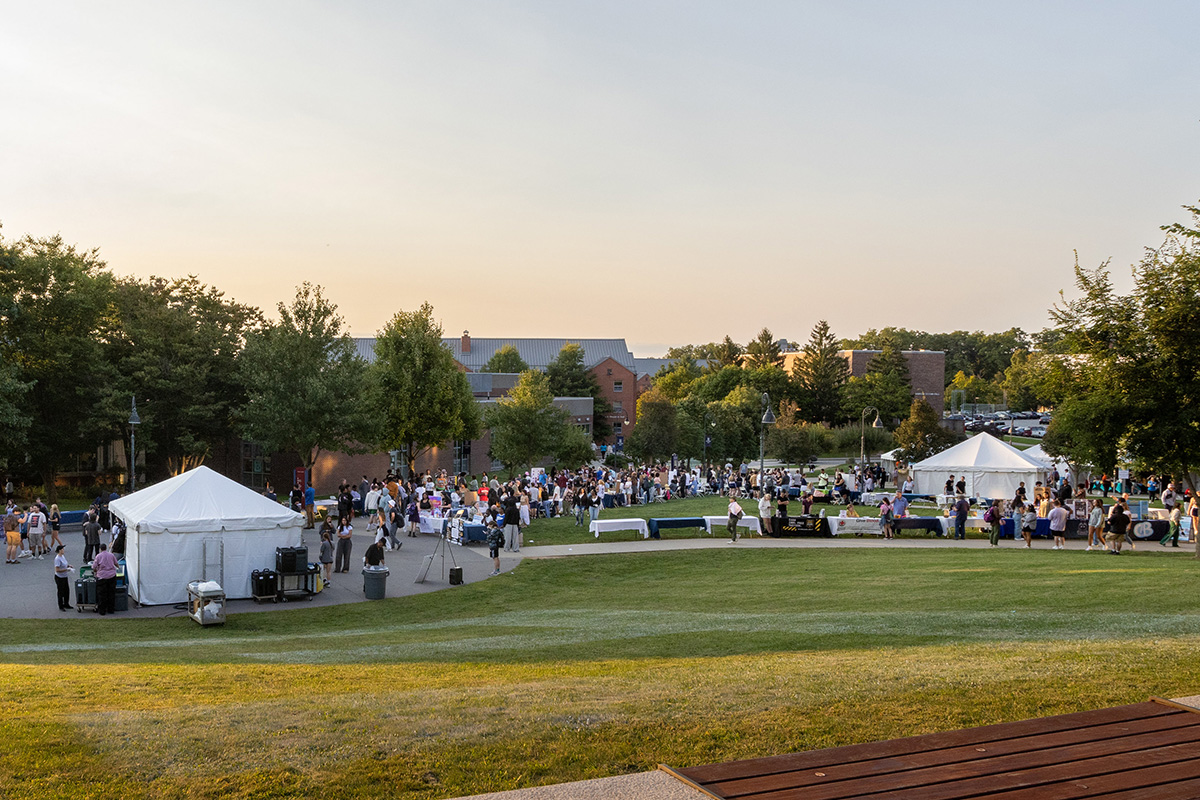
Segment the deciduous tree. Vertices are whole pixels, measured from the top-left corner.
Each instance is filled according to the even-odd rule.
[[[506,343],[496,350],[483,368],[482,372],[519,374],[529,369],[528,364],[523,360],[515,346]]]

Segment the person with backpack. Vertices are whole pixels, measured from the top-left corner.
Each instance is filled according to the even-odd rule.
[[[998,547],[1001,530],[1001,519],[1002,515],[1001,500],[995,499],[986,511],[983,518],[984,522],[990,525],[990,534],[989,539],[991,547]]]
[[[489,548],[489,552],[494,564],[494,570],[489,575],[496,576],[500,574],[500,548],[504,545],[505,535],[503,530],[499,527],[495,525],[493,519],[493,524],[490,524],[487,530],[486,539]]]

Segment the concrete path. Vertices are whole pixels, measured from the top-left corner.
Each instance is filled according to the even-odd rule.
[[[732,545],[722,530],[717,535],[686,539],[615,541],[597,540],[574,544],[525,546],[519,553],[501,552],[501,572],[511,571],[523,558],[550,558],[602,554],[677,551],[708,549],[810,549],[921,549],[990,549],[986,539],[899,538],[888,541],[878,536],[777,539],[745,535]],[[441,539],[428,534],[414,537],[403,536],[401,550],[387,553],[385,561],[390,570],[387,586],[387,597],[400,597],[450,588],[447,578],[452,559],[464,568],[464,584],[487,579],[494,566],[483,544],[462,547],[448,543],[436,557],[424,584],[414,583],[424,556],[439,549]],[[0,567],[0,618],[66,618],[71,612],[58,611],[53,576],[53,560],[48,554],[44,560],[21,559],[21,564]],[[365,602],[360,567],[348,573],[332,575],[332,585],[309,601],[301,600],[286,604],[256,603],[251,600],[229,601],[226,612],[232,614],[296,607],[306,607]],[[130,609],[116,617],[166,617],[184,613],[175,605],[138,607],[132,603]],[[359,565],[366,548],[374,539],[361,519],[356,521],[351,561]],[[69,561],[78,568],[83,556],[82,535],[75,531],[62,533]],[[1191,557],[1194,551],[1189,547],[1163,549],[1155,542],[1140,543],[1137,549],[1168,552]],[[315,561],[320,546],[315,531],[304,531],[304,544],[309,547],[311,561]],[[1051,540],[1035,540],[1033,550],[1050,550]],[[1026,549],[1009,539],[1001,542],[1000,549]],[[1068,550],[1085,550],[1085,542],[1068,540]],[[201,576],[180,576],[185,583]],[[1101,551],[1095,557],[1108,557]]]

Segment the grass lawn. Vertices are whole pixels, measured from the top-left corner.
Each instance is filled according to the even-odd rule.
[[[1200,572],[1192,558],[1140,552],[1117,559],[1084,552],[916,550],[729,550],[603,556],[526,562],[510,575],[438,593],[357,605],[233,615],[222,628],[203,629],[188,620],[0,620],[0,738],[0,797],[437,798],[652,769],[658,762],[684,766],[1025,718],[1200,691],[1200,617],[1195,608]]]

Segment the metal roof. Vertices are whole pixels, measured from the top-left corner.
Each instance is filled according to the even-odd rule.
[[[591,368],[610,357],[631,371],[636,372],[634,358],[624,339],[510,338],[470,338],[470,353],[462,353],[461,337],[443,337],[442,342],[450,351],[457,362],[472,372],[480,372],[496,351],[504,345],[511,345],[515,347],[523,360],[533,369],[544,370],[555,360],[564,345],[571,343],[580,345],[584,352],[584,367]],[[370,363],[374,363],[374,352],[375,338],[355,338],[355,344],[358,354]]]

